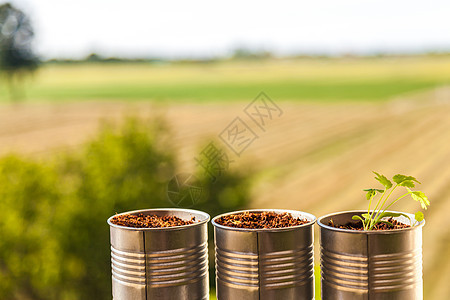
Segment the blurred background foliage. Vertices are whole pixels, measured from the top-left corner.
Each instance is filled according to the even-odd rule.
[[[0,5],[0,69],[5,77],[9,88],[9,94],[11,99],[16,100],[20,99],[23,95],[21,95],[23,78],[33,72],[37,67],[39,61],[32,48],[32,41],[34,37],[34,31],[29,18],[24,12],[9,3]]]
[[[0,158],[0,210],[3,216],[0,220],[0,299],[110,299],[111,289],[109,230],[106,219],[117,212],[156,207],[171,207],[167,197],[167,183],[177,170],[176,158],[170,146],[170,133],[163,120],[142,121],[129,117],[119,125],[105,123],[97,136],[78,151],[61,155],[56,159],[39,161],[12,155]],[[209,197],[193,206],[213,215],[245,207],[249,199],[245,173],[241,170],[232,170],[225,172],[213,182],[199,169],[197,176]],[[210,245],[213,252],[212,239]]]

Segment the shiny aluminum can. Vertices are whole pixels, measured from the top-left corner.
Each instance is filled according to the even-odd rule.
[[[214,226],[216,263],[216,291],[218,300],[234,300],[238,299],[249,300],[263,299],[267,300],[276,299],[291,300],[314,299],[313,225],[316,219],[313,215],[298,211],[274,209],[266,209],[264,210],[245,210],[252,212],[259,212],[268,211],[278,213],[290,213],[294,217],[306,218],[310,223],[298,226],[270,229],[249,229],[228,227],[216,223],[217,219],[225,215],[236,214],[244,211],[233,212],[217,216],[211,221]]]
[[[393,230],[375,231],[361,231],[335,228],[328,225],[331,219],[336,224],[345,224],[349,222],[356,222],[351,219],[353,215],[360,215],[368,211],[347,211],[327,215],[319,218],[318,223],[320,227],[321,273],[321,290],[323,299],[404,300],[416,300],[423,299],[422,258],[422,228],[425,222],[421,222],[417,225],[409,228]],[[401,216],[394,219],[406,224],[410,224],[410,219]],[[406,213],[410,218],[414,223],[414,215]]]
[[[200,211],[185,209],[148,209],[128,212],[122,214],[150,214],[162,216],[169,215],[189,220],[194,216],[196,223],[190,225],[161,228],[135,228],[120,226],[111,223],[112,216],[107,222],[110,226],[112,273],[112,292],[114,300],[145,300],[150,299],[155,300],[160,299],[169,300],[201,300],[209,298],[207,226],[210,216]]]

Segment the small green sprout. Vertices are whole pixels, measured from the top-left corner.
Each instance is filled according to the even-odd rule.
[[[386,210],[401,199],[409,195],[411,196],[413,200],[418,201],[423,209],[426,210],[430,203],[426,195],[420,191],[413,191],[409,188],[414,188],[416,183],[420,183],[415,177],[397,174],[392,179],[395,185],[386,177],[376,172],[372,172],[376,175],[375,179],[381,183],[386,188],[382,189],[365,189],[367,201],[369,199],[369,205],[368,212],[361,215],[355,215],[351,218],[354,220],[360,220],[363,224],[364,230],[371,230],[379,223],[385,223],[392,225],[391,223],[382,219],[386,217],[395,217],[404,216],[410,219],[410,224],[412,224],[411,220],[407,214],[389,212]],[[387,201],[397,187],[405,187],[407,192],[393,201],[385,207]],[[415,213],[415,221],[414,226],[420,223],[425,218],[422,212],[419,211]],[[381,195],[374,209],[371,211],[372,200],[377,194],[381,194]]]

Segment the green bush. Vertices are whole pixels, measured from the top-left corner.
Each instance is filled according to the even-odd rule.
[[[0,224],[0,299],[19,299],[28,297],[34,299],[55,298],[56,294],[51,287],[60,283],[60,277],[65,260],[63,250],[58,238],[54,233],[56,207],[62,195],[57,188],[58,184],[58,179],[54,170],[43,164],[27,161],[15,156],[8,156],[0,159],[0,209],[1,213]]]
[[[111,299],[111,277],[109,231],[106,219],[114,213],[137,209],[172,206],[167,197],[167,183],[178,170],[174,152],[170,145],[170,136],[167,129],[160,120],[145,122],[129,118],[120,126],[104,125],[98,136],[78,152],[66,154],[57,159],[39,162],[14,156],[0,157],[0,209],[3,215],[0,221],[0,299]],[[226,211],[243,208],[248,202],[249,196],[247,181],[248,175],[237,170],[225,172],[214,183],[199,172],[197,174],[209,196],[192,208],[207,211],[212,216]]]

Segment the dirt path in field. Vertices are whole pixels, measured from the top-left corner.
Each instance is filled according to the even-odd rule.
[[[76,148],[96,134],[101,119],[120,120],[127,115],[138,115],[144,117],[163,115],[172,127],[173,145],[179,152],[179,158],[185,170],[192,170],[202,145],[211,139],[215,139],[236,117],[240,117],[259,137],[239,156],[229,153],[234,166],[247,165],[255,172],[252,207],[290,208],[308,211],[318,216],[332,211],[367,208],[361,189],[374,186],[371,169],[392,175],[396,172],[414,175],[424,183],[421,187],[429,196],[433,204],[426,215],[428,224],[424,229],[424,272],[426,299],[444,299],[450,292],[447,282],[450,278],[450,259],[443,253],[450,253],[449,230],[446,223],[450,210],[450,88],[442,88],[433,91],[393,100],[387,103],[312,104],[291,102],[277,102],[284,114],[270,121],[262,131],[244,112],[247,102],[203,104],[157,105],[144,102],[83,102],[56,104],[34,104],[0,105],[0,155],[10,152],[17,152],[32,156],[51,156],[58,151]],[[419,207],[410,201],[405,201],[395,208],[399,210],[414,211]]]

